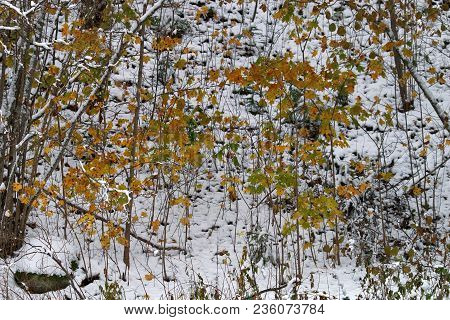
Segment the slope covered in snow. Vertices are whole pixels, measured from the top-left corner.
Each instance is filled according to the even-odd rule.
[[[149,20],[145,29],[104,77],[98,100],[83,114],[76,101],[63,104],[46,132],[51,138],[36,171],[46,176],[62,142],[57,132],[74,118],[74,133],[58,167],[44,184],[47,202],[31,211],[24,243],[13,255],[0,259],[0,298],[64,299],[103,299],[111,296],[129,299],[203,299],[306,298],[311,299],[448,298],[448,238],[450,203],[449,133],[427,96],[431,93],[445,114],[450,110],[450,53],[448,49],[450,12],[444,3],[417,1],[417,12],[427,16],[431,7],[443,9],[436,20],[415,16],[416,28],[400,26],[406,45],[391,42],[387,31],[376,35],[368,14],[380,9],[374,1],[303,2],[262,0],[250,1],[167,1]],[[18,271],[71,276],[71,282],[67,289],[35,295],[19,286],[13,274]],[[99,57],[122,41],[121,26],[108,30],[103,26],[96,31],[110,41]],[[86,55],[68,68],[102,70],[101,60]],[[398,82],[394,47],[401,48],[405,78]],[[399,84],[407,87],[411,110],[403,110]],[[62,24],[76,18],[61,15],[56,20],[67,42],[70,37]],[[138,141],[133,174],[134,183],[129,184],[133,141]],[[134,12],[145,12],[142,1],[124,1]],[[130,268],[123,263],[124,247],[130,246]],[[407,72],[406,61],[411,61],[420,81]],[[137,130],[132,134],[136,107],[140,111]],[[63,70],[64,52],[52,64]],[[392,28],[388,15],[376,23]],[[136,14],[131,29],[139,33],[137,22],[142,14]],[[364,17],[358,17],[357,7],[368,8]],[[126,240],[126,225],[130,225],[130,241]],[[116,4],[118,12],[126,9],[123,5]],[[131,222],[128,215],[131,202]]]

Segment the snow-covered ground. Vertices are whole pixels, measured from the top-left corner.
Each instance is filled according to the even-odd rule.
[[[73,273],[75,286],[79,286],[85,279],[94,276],[95,280],[80,289],[86,299],[100,299],[105,282],[116,281],[122,287],[123,297],[128,299],[191,298],[195,288],[204,287],[209,297],[235,298],[240,297],[239,284],[243,280],[250,295],[255,293],[249,286],[249,279],[255,279],[259,291],[280,287],[280,270],[284,268],[283,283],[278,297],[273,289],[261,294],[263,298],[292,297],[294,282],[298,281],[297,293],[304,298],[352,299],[368,297],[361,286],[367,270],[357,261],[354,230],[341,225],[340,231],[344,238],[342,246],[349,248],[337,266],[322,247],[332,243],[333,233],[328,228],[310,231],[301,229],[299,238],[289,235],[284,241],[274,237],[275,219],[283,223],[289,219],[290,212],[282,212],[276,216],[261,196],[257,197],[245,193],[242,185],[235,185],[238,191],[237,200],[231,202],[225,186],[221,185],[222,177],[229,173],[228,164],[213,159],[211,154],[206,154],[204,162],[196,174],[186,172],[185,180],[191,204],[187,212],[191,215],[188,228],[181,222],[187,211],[182,205],[173,206],[167,216],[163,208],[168,200],[166,191],[152,194],[151,190],[136,198],[134,213],[138,217],[134,224],[131,246],[131,266],[127,282],[121,279],[125,268],[122,262],[123,247],[115,242],[106,253],[101,247],[99,234],[92,236],[79,232],[80,227],[77,223],[83,212],[71,213],[71,225],[66,240],[62,229],[64,222],[61,214],[48,217],[40,212],[34,212],[30,220],[25,246],[15,256],[0,262],[0,300],[8,290],[9,298],[78,298],[72,288],[42,295],[28,295],[14,282],[13,271],[22,271],[62,275],[68,272]],[[436,173],[438,187],[433,195],[441,218],[439,224],[447,233],[450,208],[450,163],[441,164],[450,154],[448,147],[442,150],[437,146],[444,141],[443,131],[434,134],[440,126],[439,119],[423,97],[419,96],[422,106],[406,113],[393,113],[398,127],[390,127],[377,123],[376,111],[385,112],[388,104],[395,106],[395,88],[393,76],[373,80],[370,76],[361,74],[351,99],[360,96],[370,115],[360,127],[341,128],[349,140],[349,147],[334,149],[335,164],[338,169],[337,183],[348,183],[351,162],[365,160],[372,164],[377,161],[382,147],[384,165],[395,163],[391,185],[401,192],[427,173]],[[180,50],[173,53],[170,58],[175,61],[182,57],[190,62],[185,70],[174,70],[174,77],[180,81],[177,85],[182,88],[188,75],[193,75],[199,83],[207,83],[205,70],[241,67],[247,67],[261,56],[273,57],[290,51],[300,56],[300,48],[289,36],[290,27],[271,16],[283,1],[265,1],[267,9],[258,8],[253,20],[254,5],[259,2],[239,2],[199,1],[185,1],[172,17],[167,11],[160,19],[181,19],[189,22],[191,30],[183,37],[181,47],[187,47],[196,54],[183,54]],[[239,94],[231,84],[220,92],[218,108],[228,115],[235,115],[248,122],[249,131],[244,133],[249,138],[258,134],[258,120],[271,114],[251,116],[242,105],[249,96]],[[128,59],[112,76],[113,81],[135,83],[137,78],[137,60]],[[425,70],[432,66],[439,70],[450,65],[450,56],[421,43],[419,47],[429,51],[430,63],[424,61],[421,68]],[[118,118],[129,116],[123,106],[123,90],[113,85],[110,98],[111,113],[122,110]],[[450,91],[448,85],[434,84],[431,89],[448,113],[450,107]],[[156,82],[154,57],[145,66],[144,87],[152,88]],[[295,278],[297,263],[288,251],[298,244],[301,248],[302,279]],[[216,18],[195,20],[197,10],[204,5],[214,9]],[[372,49],[367,43],[368,36],[361,31],[354,40],[364,52]],[[244,147],[238,151],[239,160],[250,163],[249,150]],[[252,272],[248,255],[260,253],[260,258],[256,263],[257,271]],[[428,135],[428,156],[418,156],[423,147],[423,139]],[[136,174],[142,180],[154,173],[145,167]],[[319,68],[327,56],[319,54],[311,63]],[[319,40],[311,40],[306,51],[311,52],[321,45]],[[232,36],[239,36],[241,45],[224,45]],[[101,213],[104,218],[119,218],[120,213]],[[66,158],[70,166],[80,168],[82,163]],[[242,34],[245,29],[252,30],[253,38],[245,38]],[[88,211],[89,203],[81,201],[76,205]],[[166,222],[168,227],[151,225],[152,221]],[[129,57],[138,53],[138,45],[129,50]],[[96,221],[97,229],[102,230],[106,224]],[[388,53],[383,53],[388,65],[391,58]],[[137,236],[150,241],[153,245],[138,240]],[[360,180],[374,175],[374,169]],[[246,171],[237,174],[247,180]],[[418,155],[410,157],[409,148]],[[348,11],[343,11],[343,18],[347,18]],[[200,106],[207,111],[207,102]],[[378,98],[381,102],[370,108]],[[216,30],[219,36],[211,36]],[[161,239],[167,239],[165,247]],[[173,190],[178,195],[182,190]]]

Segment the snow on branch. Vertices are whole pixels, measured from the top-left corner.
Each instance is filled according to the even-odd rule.
[[[157,10],[161,8],[165,1],[166,0],[160,0],[157,2],[149,9],[147,11],[145,14],[143,14],[136,26],[132,29],[131,33],[135,33],[146,20],[154,14]]]
[[[27,134],[16,146],[17,149],[19,149],[32,138],[37,135],[39,135],[35,132],[31,132]]]
[[[14,11],[19,15],[26,19],[26,15],[17,7],[10,2],[11,1],[0,0],[0,5],[1,5],[5,6]]]
[[[89,96],[89,97],[82,102],[79,108],[73,117],[69,122],[70,126],[68,130],[65,138],[58,153],[51,163],[50,168],[43,180],[47,181],[53,173],[62,157],[69,144],[76,126],[75,125],[78,120],[86,110],[90,102],[95,96],[107,80],[113,67],[121,58],[125,44],[123,41],[114,55],[112,55],[106,69],[101,76],[101,78],[95,83]],[[159,0],[140,18],[138,24],[131,30],[134,34],[145,21],[151,17],[158,9],[160,9],[165,2],[165,0]],[[31,204],[36,199],[43,190],[39,189],[32,198]]]
[[[124,204],[126,205],[130,202],[131,198],[130,196],[131,192],[128,190],[124,190],[116,188],[112,188],[107,185],[107,182],[102,179],[97,179],[93,178],[89,175],[88,174],[84,167],[83,162],[79,161],[82,171],[86,174],[89,179],[100,186],[101,190],[101,194],[102,200],[107,201],[109,201],[109,198],[108,193],[113,191],[119,193],[123,194],[126,196],[127,202]]]
[[[15,31],[20,30],[20,27],[16,26],[11,27],[7,26],[0,26],[0,30],[7,31]]]
[[[46,50],[51,50],[52,48],[50,47],[51,43],[43,42],[39,42],[33,41],[33,45],[37,46],[35,47],[40,47]]]
[[[447,113],[443,110],[438,101],[427,85],[425,80],[418,74],[413,65],[403,54],[396,46],[393,49],[403,62],[414,79],[437,114],[447,132],[450,132],[449,121],[449,117]],[[393,33],[392,30],[388,29],[387,33],[389,37],[392,41],[398,41]],[[389,25],[385,23],[386,27]]]
[[[44,1],[42,1],[37,4],[32,1],[31,2],[31,8],[24,12],[21,10],[16,6],[12,4],[12,1],[2,0],[0,0],[0,5],[1,5],[5,6],[14,11],[19,15],[26,19],[27,19],[28,14],[29,15],[37,9],[43,2]]]

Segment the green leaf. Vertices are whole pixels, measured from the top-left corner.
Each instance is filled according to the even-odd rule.
[[[118,198],[117,200],[120,205],[125,205],[127,204],[129,200],[126,194],[125,193],[121,193],[121,194]]]
[[[237,167],[240,167],[240,164],[236,156],[235,155],[232,159],[233,164]]]

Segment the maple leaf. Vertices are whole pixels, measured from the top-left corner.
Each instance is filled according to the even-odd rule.
[[[14,192],[18,192],[23,188],[22,184],[18,183],[19,182],[14,182],[12,186],[12,188]]]
[[[154,220],[156,221],[152,221],[151,223],[151,227],[153,231],[153,232],[157,232],[160,226],[161,222],[158,220]]]
[[[189,217],[183,217],[180,219],[180,223],[185,226],[188,226],[190,224],[190,220]]]
[[[155,277],[152,273],[151,273],[147,273],[144,277],[145,280],[147,281],[151,281],[156,278]]]

